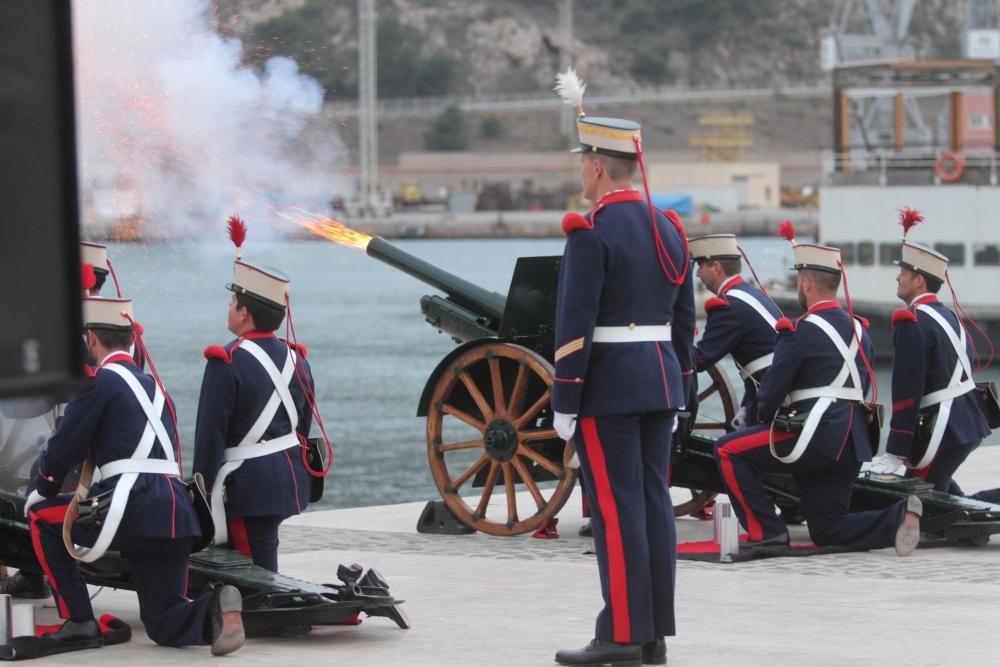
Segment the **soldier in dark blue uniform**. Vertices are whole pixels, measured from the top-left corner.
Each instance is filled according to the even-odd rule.
[[[302,456],[312,420],[313,381],[304,346],[289,343],[274,334],[284,319],[289,281],[281,272],[237,260],[234,265],[234,282],[227,287],[234,292],[229,308],[228,329],[239,337],[223,346],[213,345],[204,350],[207,363],[202,384],[195,434],[194,471],[203,474],[210,489],[217,544],[228,542],[261,566],[277,572],[278,528],[282,520],[304,511],[310,499],[311,479]]]
[[[697,265],[697,276],[708,289],[717,296],[706,301],[705,308],[707,318],[702,337],[696,346],[694,355],[696,370],[700,372],[714,365],[727,354],[731,354],[744,381],[745,390],[740,409],[734,421],[736,428],[756,424],[757,389],[771,364],[776,337],[775,324],[782,317],[781,310],[756,286],[743,280],[741,254],[734,234],[717,234],[690,239],[689,243],[690,255]]]
[[[800,243],[794,246],[799,300],[806,313],[794,323],[783,317],[777,324],[778,337],[772,365],[758,390],[758,420],[764,423],[721,437],[716,444],[716,458],[735,510],[750,539],[744,546],[787,544],[790,536],[763,487],[762,472],[784,472],[794,476],[812,540],[819,546],[834,545],[863,550],[894,546],[900,555],[909,555],[919,540],[920,500],[914,496],[883,510],[848,514],[853,485],[863,462],[871,459],[872,447],[862,402],[871,382],[865,359],[872,359],[873,349],[862,321],[842,309],[836,297],[841,278],[839,249]],[[806,416],[797,433],[794,429],[780,430],[770,423],[786,400],[789,407],[782,413],[790,418]]]
[[[111,273],[111,265],[104,245],[87,242],[80,242],[81,264],[81,279],[84,297],[99,296],[106,279]],[[22,569],[0,583],[0,593],[20,598],[42,599],[49,598],[50,590],[42,573]],[[89,377],[93,376],[95,361],[90,357],[85,341],[80,341],[84,351],[84,373]],[[70,472],[64,481],[64,490],[71,491],[75,489],[79,473],[78,469]],[[58,425],[65,407],[64,403],[51,405],[51,416],[54,426]],[[134,353],[134,358],[140,370],[145,368],[145,360],[138,348]],[[37,461],[33,470],[37,470]]]
[[[666,478],[670,462],[671,432],[677,410],[685,405],[686,388],[694,379],[691,355],[694,330],[693,279],[681,226],[653,208],[631,184],[637,163],[639,124],[618,119],[581,117],[577,123],[581,144],[580,171],[584,197],[596,204],[587,216],[569,213],[562,224],[567,237],[560,273],[556,326],[555,375],[551,400],[560,437],[575,441],[590,505],[604,606],[597,619],[594,639],[585,649],[557,652],[556,661],[565,665],[666,663],[665,636],[675,635],[674,608],[675,537],[673,511]]]
[[[240,593],[229,585],[190,601],[186,596],[188,557],[201,530],[175,455],[177,446],[172,403],[155,380],[139,370],[128,352],[133,336],[130,301],[89,298],[83,303],[88,349],[99,362],[92,382],[68,404],[64,417],[41,458],[37,480],[24,508],[29,519],[36,554],[50,582],[64,626],[47,637],[58,651],[97,647],[103,644],[86,585],[74,558],[94,561],[107,549],[117,549],[125,559],[139,598],[141,617],[151,640],[164,646],[212,645],[212,653],[219,655],[237,650],[243,642]],[[102,478],[89,489],[89,499],[110,493],[111,504],[99,525],[75,526],[72,542],[90,546],[70,554],[63,539],[63,522],[72,496],[58,495],[64,477],[87,457],[88,462],[81,477],[81,486],[88,486],[95,466]]]
[[[953,312],[938,300],[937,295],[945,280],[949,258],[931,249],[908,241],[903,239],[896,295],[909,306],[893,314],[894,363],[892,388],[893,409],[886,454],[872,464],[871,472],[882,474],[895,473],[908,463],[907,476],[916,476],[933,483],[936,490],[962,493],[951,479],[958,468],[990,432],[972,375],[974,355],[971,339]],[[919,429],[923,437],[916,437]]]

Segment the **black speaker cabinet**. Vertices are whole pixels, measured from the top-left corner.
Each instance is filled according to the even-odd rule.
[[[0,398],[36,396],[63,397],[74,388],[81,371],[81,302],[72,51],[69,0],[3,0],[0,4],[0,267]]]

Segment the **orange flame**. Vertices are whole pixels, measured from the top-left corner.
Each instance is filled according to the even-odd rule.
[[[369,234],[354,230],[335,220],[323,215],[298,209],[293,209],[289,211],[278,211],[277,215],[287,220],[303,227],[314,234],[344,246],[365,251],[372,238]]]

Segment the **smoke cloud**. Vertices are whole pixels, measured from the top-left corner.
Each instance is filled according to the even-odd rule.
[[[347,154],[332,119],[321,117],[323,91],[316,81],[300,73],[294,60],[278,57],[268,60],[260,73],[241,64],[241,42],[221,37],[212,30],[209,0],[172,0],[164,2],[117,0],[76,0],[73,5],[80,182],[85,236],[122,234],[117,224],[131,220],[124,228],[138,227],[143,238],[186,238],[208,229],[221,229],[227,216],[237,212],[251,223],[280,224],[273,211],[293,206],[326,213],[335,194],[348,194],[349,181],[343,174]]]

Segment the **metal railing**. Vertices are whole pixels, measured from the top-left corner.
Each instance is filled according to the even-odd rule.
[[[826,151],[822,152],[822,168],[824,183],[828,185],[865,183],[884,186],[898,184],[921,184],[944,185],[949,184],[938,172],[938,163],[947,148],[908,149],[900,152],[890,149],[869,149],[859,148],[843,152]],[[997,185],[999,154],[990,148],[977,148],[954,152],[962,159],[961,175],[955,182],[979,185]]]
[[[584,106],[589,109],[610,105],[624,105],[657,102],[669,104],[778,97],[801,98],[827,98],[833,93],[829,85],[797,85],[754,88],[742,88],[706,89],[680,87],[640,88],[601,95],[587,95]],[[553,92],[531,92],[482,95],[398,98],[383,98],[378,101],[378,113],[380,117],[426,116],[436,114],[453,105],[464,111],[524,111],[560,107],[563,103]],[[358,113],[358,105],[353,102],[335,102],[326,105],[326,113],[338,117],[355,117]]]

